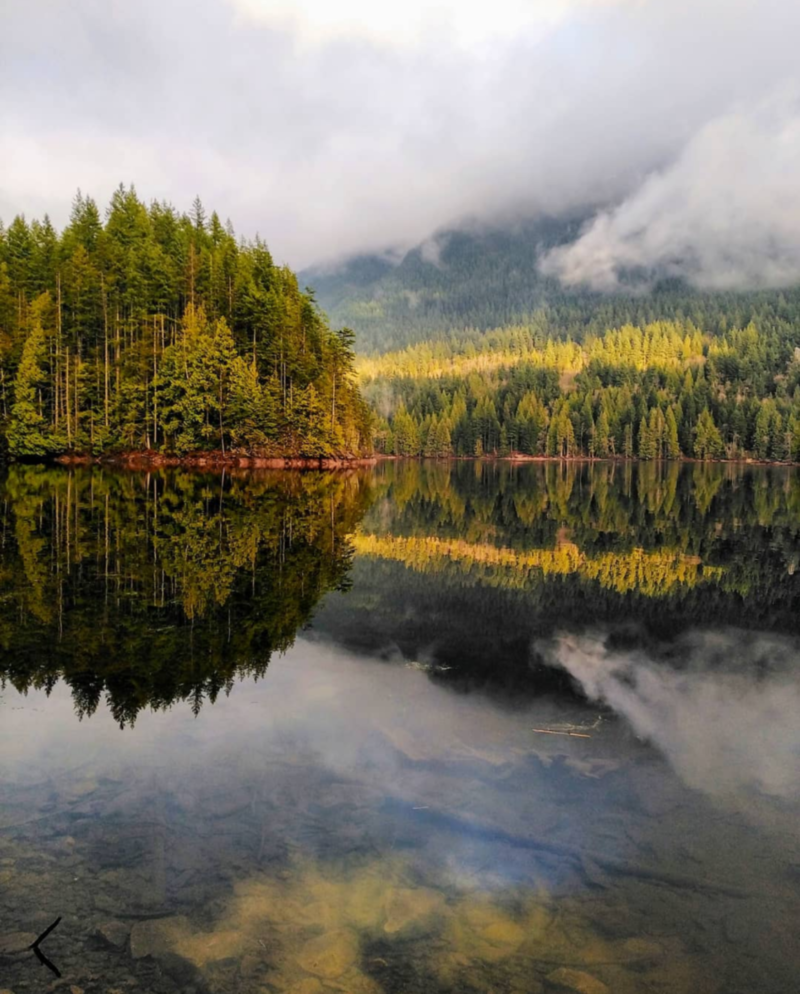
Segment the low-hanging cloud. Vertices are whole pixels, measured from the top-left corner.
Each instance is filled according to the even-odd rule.
[[[609,649],[600,637],[564,637],[540,650],[574,677],[589,697],[605,702],[630,723],[636,733],[660,749],[689,786],[725,801],[749,805],[757,796],[794,799],[800,790],[800,723],[800,674],[796,666],[798,642],[772,635],[714,631],[689,633],[677,645],[680,667],[642,651],[620,652]]]
[[[698,194],[709,148],[730,149],[738,202],[753,207],[731,212],[730,228],[740,213],[752,240],[752,217],[764,205],[762,245],[774,245],[772,270],[762,278],[774,283],[795,269],[785,255],[787,221],[766,203],[765,178],[789,197],[788,183],[767,150],[791,139],[758,111],[736,114],[736,107],[757,107],[782,88],[800,85],[796,40],[800,35],[800,5],[793,0],[505,0],[495,6],[443,3],[289,0],[139,0],[134,5],[90,0],[3,0],[0,36],[0,218],[47,212],[62,225],[77,186],[106,203],[117,183],[134,181],[143,199],[166,198],[186,210],[196,193],[245,235],[262,234],[279,259],[300,266],[357,252],[421,243],[434,231],[468,215],[480,221],[629,204],[604,217],[615,243],[656,256],[653,234],[637,241],[630,234],[633,214],[657,226],[659,213],[646,205],[660,196],[665,210],[691,170]],[[574,259],[557,272],[574,279],[580,269]],[[715,161],[709,160],[705,188],[712,194]],[[737,136],[759,148],[735,148]],[[596,282],[597,265],[580,270]],[[706,236],[700,220],[691,231]]]
[[[721,116],[705,126],[691,139],[673,164],[652,174],[616,208],[599,213],[576,242],[553,250],[543,260],[541,269],[570,285],[585,283],[599,290],[615,290],[626,273],[634,272],[654,279],[665,276],[684,278],[696,286],[709,289],[776,288],[800,281],[800,102],[784,100]]]

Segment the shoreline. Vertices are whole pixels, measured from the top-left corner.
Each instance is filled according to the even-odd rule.
[[[635,456],[628,457],[619,455],[598,457],[585,455],[564,456],[531,455],[520,453],[513,453],[506,456],[491,454],[478,456],[470,455],[424,456],[399,455],[376,453],[372,461],[395,461],[482,462],[526,463],[581,463],[656,464],[716,464],[791,468],[800,466],[799,462],[761,460],[750,457],[731,459],[725,458],[699,459],[695,457],[684,456],[674,459],[645,459]]]
[[[88,466],[95,465],[147,470],[164,468],[251,469],[349,469],[354,467],[374,465],[377,461],[376,456],[360,457],[344,455],[325,457],[279,456],[267,456],[239,453],[201,452],[180,456],[156,452],[138,451],[95,456],[80,454],[64,454],[54,457],[52,461],[65,466]]]
[[[319,470],[334,470],[373,466],[381,462],[476,462],[521,464],[538,463],[550,463],[681,464],[714,464],[787,468],[797,467],[800,462],[777,462],[746,457],[735,459],[718,458],[705,460],[685,456],[675,459],[661,459],[645,460],[638,457],[614,456],[594,457],[585,455],[567,456],[530,455],[521,453],[513,453],[503,456],[497,454],[432,456],[399,455],[378,453],[368,456],[341,455],[316,457],[296,456],[272,456],[242,453],[223,453],[219,451],[196,452],[184,456],[143,450],[132,452],[102,454],[98,456],[66,453],[37,460],[23,459],[10,461],[29,462],[50,462],[69,467],[98,465],[133,470],[148,470],[164,468],[226,469]]]

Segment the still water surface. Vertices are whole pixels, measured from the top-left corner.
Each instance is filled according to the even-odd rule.
[[[91,992],[512,992],[790,994],[800,978],[800,589],[800,474],[776,469],[402,463],[350,474],[144,475],[11,467],[0,487],[0,988],[45,991],[57,978],[24,947],[60,915],[63,921],[41,946],[65,982]]]

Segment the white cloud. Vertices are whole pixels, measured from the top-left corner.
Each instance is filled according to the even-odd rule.
[[[725,120],[736,104],[754,106],[788,79],[800,83],[795,39],[800,35],[800,5],[794,0],[504,0],[488,5],[442,0],[431,22],[424,0],[296,0],[202,0],[140,0],[135,4],[97,0],[4,0],[0,51],[0,217],[49,211],[55,223],[64,224],[77,185],[103,202],[120,181],[134,181],[144,199],[166,197],[185,210],[196,193],[247,236],[259,231],[279,258],[297,266],[356,252],[413,244],[468,214],[480,221],[619,202],[641,187],[643,177],[677,158],[713,120]],[[741,181],[763,186],[761,161],[755,159]]]
[[[334,39],[359,39],[390,47],[403,47],[423,45],[432,39],[465,47],[480,47],[492,39],[512,37],[521,31],[546,31],[579,10],[625,3],[635,3],[637,0],[496,0],[491,4],[470,0],[405,0],[401,3],[381,2],[374,0],[228,0],[243,18],[294,33],[307,43],[319,45]]]
[[[552,251],[541,267],[568,284],[586,283],[600,290],[612,290],[618,285],[621,272],[639,267],[656,275],[682,276],[697,286],[716,289],[779,287],[800,281],[800,103],[783,99],[723,115],[706,124],[688,143],[673,164],[648,176],[641,186],[613,210],[601,212],[575,244]]]

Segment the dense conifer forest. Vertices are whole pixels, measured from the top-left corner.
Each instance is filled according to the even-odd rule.
[[[449,233],[433,255],[415,249],[395,268],[377,259],[352,263],[336,276],[318,274],[322,300],[360,329],[332,331],[314,295],[288,267],[276,265],[264,242],[237,240],[230,226],[196,200],[188,215],[158,201],[146,206],[132,188],[119,187],[103,217],[93,199],[77,194],[66,230],[58,234],[47,217],[29,222],[21,215],[0,231],[0,438],[12,458],[146,451],[181,456],[202,452],[318,457],[377,452],[410,456],[620,456],[647,459],[750,457],[772,461],[800,460],[800,295],[797,290],[715,295],[664,283],[610,296],[567,290],[538,274],[536,261],[543,249],[575,234],[574,222],[527,228],[506,235]]]
[[[360,352],[359,371],[364,392],[379,415],[375,442],[380,451],[404,455],[442,455],[619,456],[643,458],[755,458],[773,461],[800,459],[800,291],[708,292],[646,273],[630,273],[615,294],[566,287],[542,274],[538,264],[547,248],[574,238],[579,222],[549,220],[504,231],[479,230],[444,233],[392,264],[383,257],[362,257],[315,279],[321,304],[356,328]]]
[[[311,292],[301,290],[294,272],[275,263],[264,242],[237,240],[231,227],[196,200],[189,214],[179,213],[167,203],[143,204],[133,188],[118,187],[103,217],[95,201],[77,193],[68,226],[58,234],[47,216],[30,222],[20,215],[0,231],[0,433],[11,456],[22,457],[146,450],[184,455],[201,450],[242,451],[267,455],[325,456],[362,453],[370,449],[370,415],[353,382],[354,344],[352,331],[331,331]]]
[[[760,329],[755,323],[713,336],[689,321],[661,321],[641,327],[627,325],[584,340],[554,339],[533,325],[501,329],[483,336],[479,343],[459,341],[412,346],[403,351],[360,361],[364,392],[382,415],[376,431],[376,444],[382,451],[405,455],[472,455],[521,453],[533,456],[620,456],[653,459],[749,457],[772,461],[800,460],[800,334],[789,324]]]

